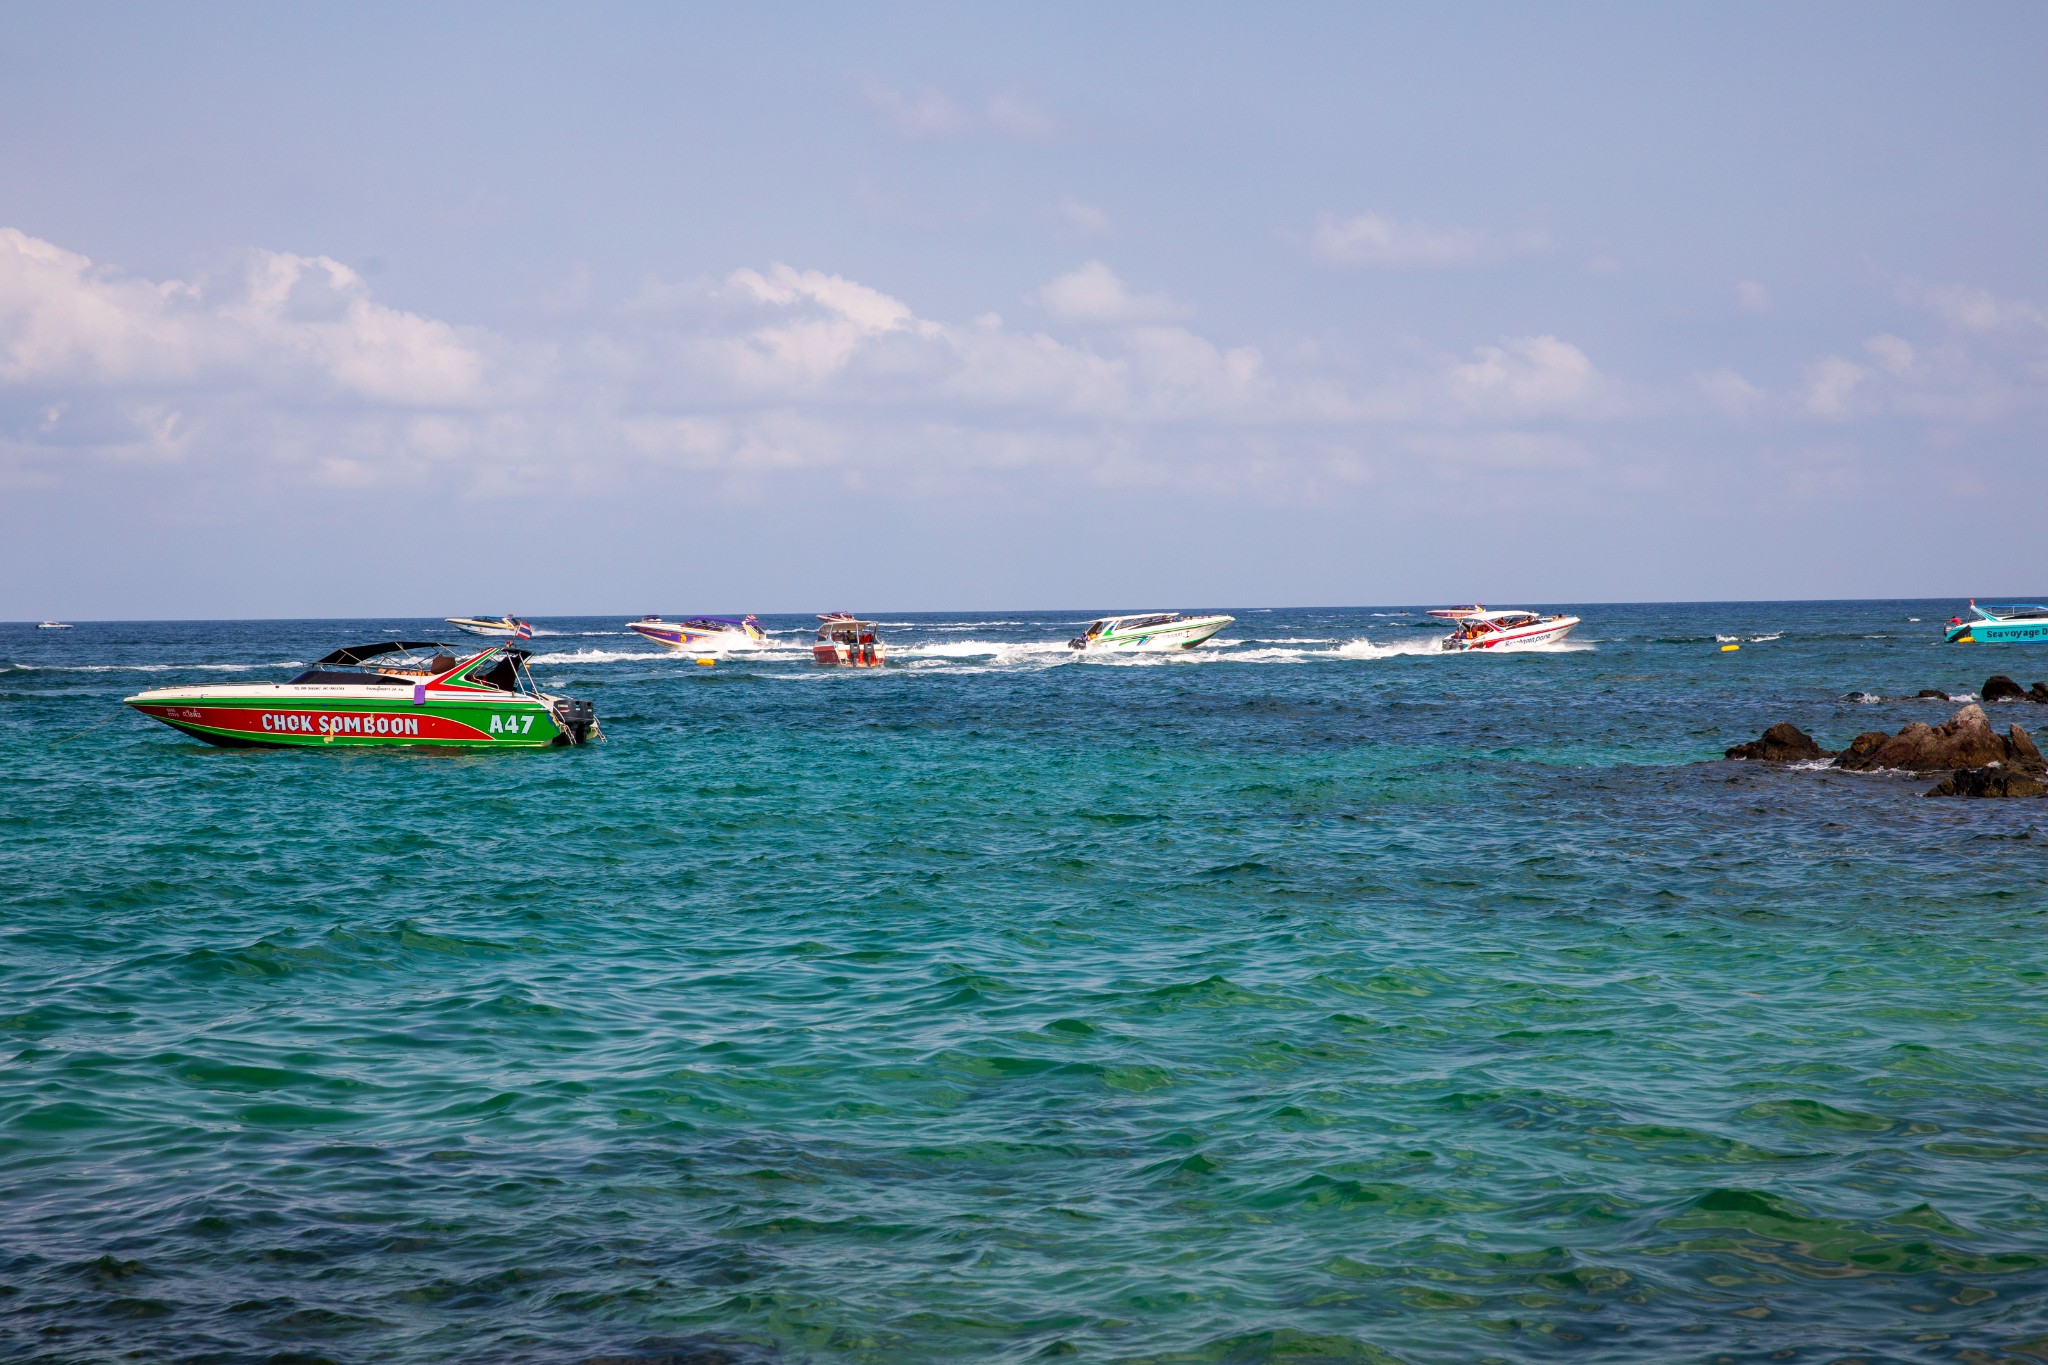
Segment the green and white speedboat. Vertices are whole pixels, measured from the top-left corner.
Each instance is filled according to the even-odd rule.
[[[1969,605],[1973,619],[1952,618],[1945,631],[1945,641],[1949,643],[2000,643],[2048,641],[2048,606],[2036,604],[1979,605],[1972,599]]]
[[[1090,623],[1084,633],[1069,642],[1070,648],[1086,651],[1168,651],[1190,649],[1203,644],[1235,619],[1227,615],[1183,616],[1177,613],[1162,612],[1104,617]]]
[[[501,643],[459,660],[442,643],[393,641],[337,650],[286,683],[189,686],[154,689],[124,699],[134,709],[206,742],[224,746],[292,747],[329,746],[528,748],[581,744],[600,736],[592,703],[541,693],[524,665],[529,653]]]

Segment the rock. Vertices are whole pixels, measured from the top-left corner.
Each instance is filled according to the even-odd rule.
[[[1926,793],[1929,797],[2004,798],[2041,797],[2048,796],[2048,783],[2044,783],[2039,776],[2004,766],[1984,766],[1958,770]]]
[[[2012,679],[2003,675],[1993,675],[1984,684],[1979,694],[1983,702],[1989,703],[2001,701],[2027,699],[2028,692]]]
[[[1861,733],[1853,739],[1848,749],[1844,750],[1838,759],[1836,766],[1852,768],[1859,766],[1849,760],[1859,759],[1875,751],[1892,738],[1890,734],[1881,731]]]
[[[1921,690],[1915,694],[1915,699],[1930,699],[1946,701],[1950,699],[1945,692],[1931,688]]]
[[[1831,756],[1829,751],[1822,750],[1811,737],[1791,724],[1781,722],[1767,729],[1759,740],[1734,746],[1725,751],[1725,758],[1777,762],[1809,761]]]
[[[1980,705],[1965,705],[1950,720],[1936,727],[1914,721],[1894,736],[1876,738],[1881,742],[1865,745],[1873,736],[1860,736],[1850,749],[1836,760],[1836,766],[1850,770],[1895,769],[1923,772],[1980,767],[2000,763],[2012,756],[2007,740],[1994,733]]]
[[[2007,742],[2010,755],[2006,765],[2037,774],[2048,772],[2048,763],[2027,732],[2016,723],[2011,726]]]
[[[2048,703],[2048,683],[2037,681],[2032,686],[2027,695],[2030,700],[2039,703]]]

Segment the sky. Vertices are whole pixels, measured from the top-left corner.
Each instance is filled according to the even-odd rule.
[[[2048,81],[2048,6],[2014,4],[558,5],[6,3],[0,24],[0,620],[1122,607],[2048,595]]]

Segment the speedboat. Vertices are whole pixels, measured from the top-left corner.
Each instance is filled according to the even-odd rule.
[[[627,623],[630,630],[666,648],[701,652],[711,650],[759,646],[766,643],[766,637],[753,614],[740,618],[716,617],[699,617],[670,622],[657,615],[651,615]]]
[[[54,630],[69,629],[73,628],[70,624],[53,621],[43,621],[38,623],[37,628],[47,630]]]
[[[446,622],[474,635],[493,637],[532,639],[533,629],[529,623],[509,615],[497,617],[443,618]]]
[[[2048,640],[2048,608],[2038,604],[2013,604],[1981,606],[1972,599],[1969,606],[1973,619],[1951,618],[1945,632],[1945,641],[1949,643],[2001,643]]]
[[[819,614],[820,625],[813,644],[814,662],[823,665],[843,665],[861,667],[875,667],[886,663],[886,648],[879,638],[875,622],[861,619],[846,613]]]
[[[600,735],[592,703],[541,693],[526,667],[529,652],[499,643],[459,659],[441,642],[393,641],[338,649],[287,682],[159,688],[125,698],[127,706],[215,746],[332,746],[524,748],[580,744]]]
[[[1234,617],[1227,615],[1184,616],[1173,611],[1103,617],[1091,622],[1082,635],[1069,641],[1069,647],[1077,650],[1168,651],[1190,649],[1200,645],[1232,623]]]
[[[1429,616],[1456,621],[1456,627],[1442,640],[1442,649],[1451,651],[1512,649],[1551,644],[1561,641],[1581,622],[1581,618],[1564,615],[1543,616],[1531,611],[1515,609],[1489,611],[1482,606],[1431,610]]]

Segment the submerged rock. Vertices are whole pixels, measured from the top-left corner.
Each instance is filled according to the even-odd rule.
[[[2007,740],[1994,733],[1981,706],[1970,703],[1938,727],[1915,721],[1893,736],[1876,732],[1860,735],[1836,760],[1835,766],[1854,771],[1893,769],[1921,772],[1981,767],[2006,761],[2013,753]]]
[[[2048,684],[2037,680],[2028,691],[2028,699],[2040,703],[2048,703]]]
[[[2048,797],[2048,786],[2038,774],[2004,766],[1985,766],[1957,770],[1924,795],[1931,797],[1999,798]]]
[[[1930,699],[1947,701],[1951,698],[1943,691],[1929,688],[1921,690],[1915,694],[1915,699]]]
[[[2012,679],[2004,675],[1994,675],[1985,682],[1979,693],[1982,700],[1987,703],[2009,700],[2027,700],[2028,692]]]
[[[1791,724],[1782,722],[1767,729],[1759,740],[1734,746],[1725,751],[1725,758],[1778,762],[1810,761],[1831,756],[1831,752],[1821,749],[1814,739]]]

